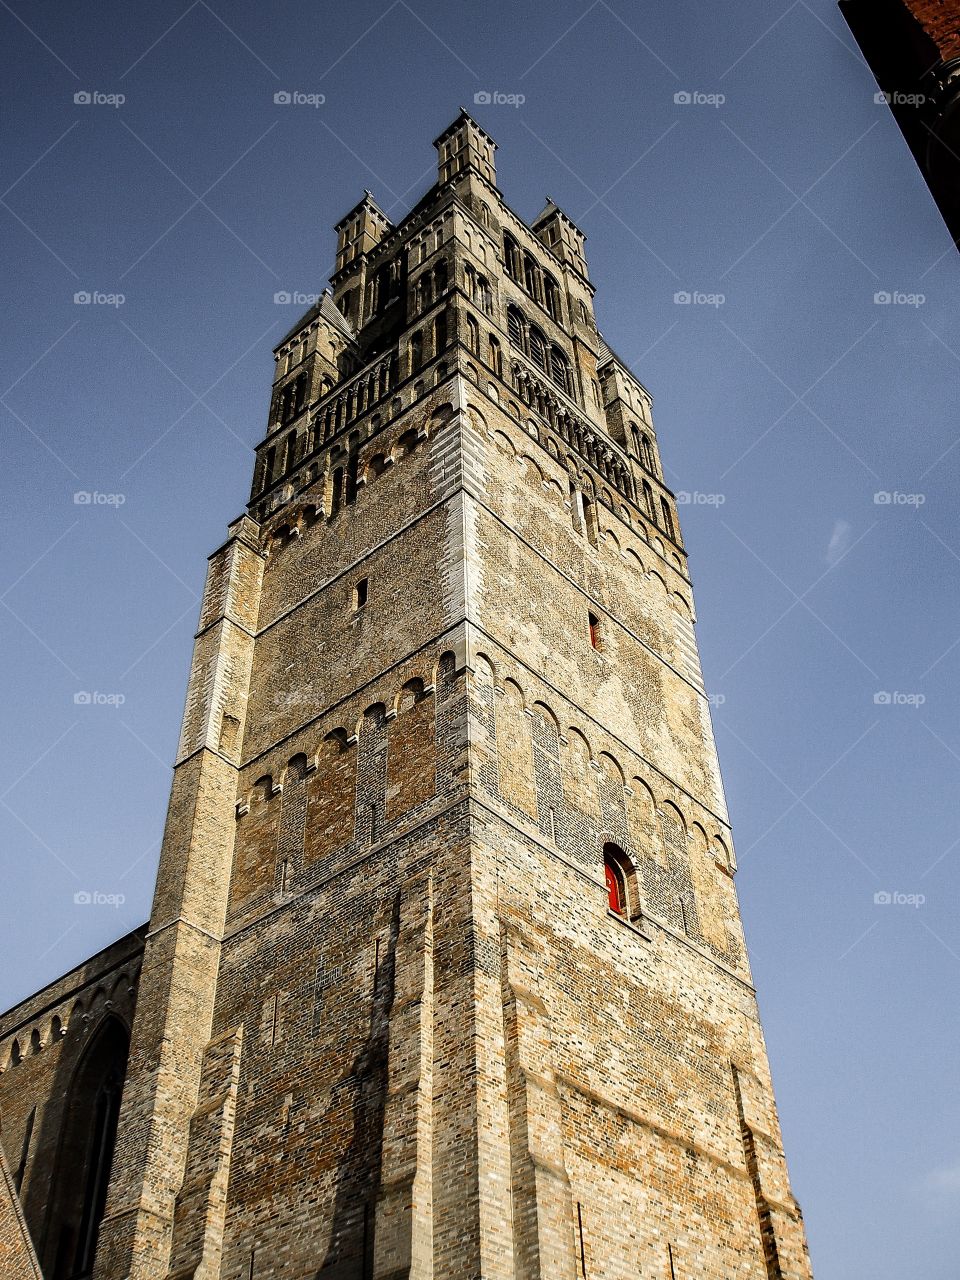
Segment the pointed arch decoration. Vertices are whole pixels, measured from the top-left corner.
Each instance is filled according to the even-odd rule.
[[[70,1280],[91,1275],[100,1225],[104,1212],[116,1137],[121,1096],[129,1048],[129,1032],[117,1016],[108,1014],[100,1023],[78,1062],[69,1084],[55,1162],[47,1224],[44,1273],[52,1280]]]

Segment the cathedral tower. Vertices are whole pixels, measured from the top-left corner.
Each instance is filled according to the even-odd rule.
[[[438,184],[395,226],[368,193],[341,221],[331,287],[279,344],[266,434],[258,447],[250,503],[210,562],[137,1001],[113,1167],[96,1255],[95,1280],[575,1280],[810,1277],[802,1220],[790,1189],[734,889],[734,855],[694,636],[692,592],[673,497],[664,483],[649,394],[597,333],[583,234],[551,200],[530,226],[509,210],[496,184],[495,143],[464,111],[438,139]]]

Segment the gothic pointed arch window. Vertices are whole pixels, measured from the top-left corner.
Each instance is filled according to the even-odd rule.
[[[63,1125],[51,1188],[50,1211],[51,1270],[45,1273],[53,1280],[69,1280],[91,1276],[100,1223],[103,1216],[116,1136],[119,1108],[129,1046],[128,1029],[113,1015],[103,1019],[83,1054],[68,1088]]]

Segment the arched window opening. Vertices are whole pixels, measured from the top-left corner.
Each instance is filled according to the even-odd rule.
[[[335,516],[341,508],[343,497],[343,487],[344,471],[342,467],[339,467],[334,470],[332,477],[332,486],[330,506],[330,511],[331,517]]]
[[[284,472],[290,470],[294,465],[297,459],[297,442],[295,433],[291,433],[286,439],[284,446],[284,459],[283,468]]]
[[[541,331],[535,327],[531,327],[529,331],[529,338],[530,358],[537,367],[546,372],[547,368],[547,350],[546,341]]]
[[[605,878],[609,909],[618,915],[627,916],[627,899],[625,878],[621,869],[612,858],[605,856],[604,861]]]
[[[276,448],[272,447],[266,452],[264,464],[262,488],[266,488],[272,485],[275,477],[276,453]]]
[[[410,357],[411,373],[418,371],[422,365],[423,357],[423,335],[422,331],[418,331],[411,335],[410,342]]]
[[[569,393],[570,389],[570,368],[567,360],[563,353],[554,345],[550,351],[550,374],[552,379],[564,392]]]
[[[583,494],[581,498],[584,529],[587,538],[591,545],[596,547],[598,542],[598,532],[596,514],[593,500]]]
[[[518,245],[512,236],[504,234],[504,253],[506,269],[509,276],[516,281],[520,281],[520,257]]]
[[[544,282],[545,308],[554,320],[562,323],[562,317],[559,288],[557,282],[553,276],[545,272],[543,278]]]
[[[525,325],[522,313],[516,308],[512,306],[508,308],[508,335],[511,342],[517,348],[522,350],[524,345],[523,338]]]
[[[476,283],[476,289],[475,300],[480,309],[487,315],[491,314],[492,310],[492,294],[488,280],[483,276],[478,276]]]
[[[49,1238],[52,1244],[52,1267],[49,1280],[72,1280],[76,1277],[88,1277],[92,1272],[98,1233],[104,1210],[115,1141],[119,1107],[129,1045],[127,1030],[116,1017],[105,1018],[83,1055],[69,1088],[65,1109],[62,1135],[52,1187]]]
[[[493,335],[489,335],[489,364],[498,377],[503,377],[502,353],[499,341]]]
[[[539,270],[533,258],[525,253],[523,263],[523,283],[527,292],[537,300],[541,297]]]
[[[662,519],[662,527],[671,539],[675,539],[674,527],[672,515],[668,502],[664,497],[660,500]]]
[[[446,311],[441,311],[436,317],[434,321],[434,355],[442,353],[446,348],[448,339],[447,320]]]
[[[639,893],[636,871],[631,860],[617,844],[605,843],[603,847],[603,863],[609,910],[615,914],[636,924],[640,922],[641,917]]]
[[[466,321],[468,347],[473,354],[480,355],[480,334],[479,327],[476,321],[472,316],[467,316]]]
[[[649,438],[644,434],[640,439],[640,454],[642,462],[645,468],[653,474],[656,474],[656,471],[652,447]]]
[[[645,479],[642,483],[642,503],[644,511],[649,519],[654,520],[654,500],[652,487]]]

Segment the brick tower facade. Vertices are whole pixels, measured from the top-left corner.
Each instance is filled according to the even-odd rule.
[[[735,896],[733,850],[694,637],[691,587],[672,495],[664,484],[648,394],[597,333],[582,233],[551,201],[530,226],[508,209],[496,185],[493,142],[465,112],[438,138],[439,181],[397,226],[367,194],[340,223],[332,286],[279,345],[268,427],[258,450],[250,504],[210,563],[133,1026],[112,1171],[96,1255],[95,1280],[575,1280],[810,1277],[802,1220],[790,1189]]]

